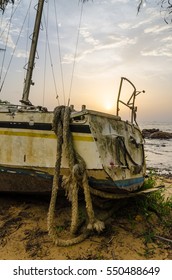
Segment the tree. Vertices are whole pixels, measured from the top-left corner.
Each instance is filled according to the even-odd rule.
[[[160,9],[164,14],[164,19],[167,24],[170,23],[172,23],[172,0],[158,0],[158,5],[160,5]],[[13,5],[14,4],[14,0],[0,0],[0,10],[2,10],[4,12],[6,6],[10,1]],[[138,6],[137,9],[139,13],[144,3],[146,3],[146,1],[152,1],[150,0],[139,0]],[[89,1],[91,0],[79,0],[84,3],[85,2]],[[153,0],[155,1],[157,0]]]
[[[158,3],[158,4],[160,7],[160,11],[164,13],[164,20],[168,25],[168,23],[172,23],[172,0],[159,0]],[[138,12],[139,12],[141,8],[146,1],[146,0],[139,0],[138,8]],[[151,0],[148,0],[149,1]]]
[[[164,13],[164,20],[168,25],[168,23],[172,23],[172,0],[158,0],[158,3],[157,3],[160,7],[160,11]],[[152,0],[139,0],[139,1],[137,9],[139,14],[140,10],[142,7],[144,3],[151,1]],[[81,0],[79,1],[84,2],[88,1],[90,0]],[[157,0],[153,0],[155,1]]]
[[[0,0],[0,10],[2,10],[4,12],[6,6],[10,1],[13,5],[14,4],[14,0],[9,1],[11,0]]]

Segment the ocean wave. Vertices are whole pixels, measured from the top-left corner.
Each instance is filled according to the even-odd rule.
[[[152,168],[154,169],[161,174],[172,174],[172,139],[145,139],[145,143],[144,145],[145,149],[145,153],[147,169]],[[146,129],[150,129],[154,128],[163,131],[172,133],[172,123],[163,123],[159,124],[155,122],[153,123],[149,123],[142,125],[142,128]]]

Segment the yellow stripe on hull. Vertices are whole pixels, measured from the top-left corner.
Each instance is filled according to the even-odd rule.
[[[16,131],[0,130],[0,135],[14,136],[27,137],[33,137],[42,138],[55,139],[56,137],[56,135],[52,133],[43,133],[24,131]],[[81,141],[94,142],[94,140],[92,136],[86,136],[80,135],[77,133],[72,133],[74,141]]]

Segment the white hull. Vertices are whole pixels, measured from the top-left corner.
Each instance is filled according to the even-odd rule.
[[[127,122],[121,121],[120,117],[92,111],[87,110],[71,114],[71,129],[75,148],[80,155],[85,161],[89,178],[90,185],[99,189],[103,188],[107,190],[116,191],[123,190],[132,191],[141,187],[144,181],[145,169],[145,164],[142,135],[139,129],[136,125]],[[53,112],[44,112],[37,110],[22,110],[18,108],[7,109],[5,107],[0,110],[0,190],[5,191],[40,191],[45,192],[51,190],[52,179],[56,158],[56,136],[52,129]],[[61,172],[61,176],[65,175],[69,173],[67,161],[63,153]]]

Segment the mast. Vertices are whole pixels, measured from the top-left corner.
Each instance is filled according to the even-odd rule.
[[[43,9],[44,1],[46,0],[39,0],[38,3],[37,11],[36,15],[34,28],[32,40],[30,51],[29,59],[28,64],[26,76],[25,83],[23,91],[23,94],[21,102],[22,103],[29,105],[31,105],[31,103],[29,100],[30,86],[33,85],[32,78],[33,71],[36,52],[38,40],[40,28],[41,21]]]

